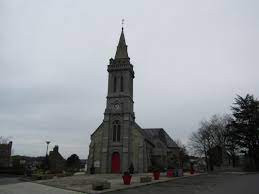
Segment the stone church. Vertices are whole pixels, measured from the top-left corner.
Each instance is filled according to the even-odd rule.
[[[169,135],[161,128],[157,128],[145,129],[140,127],[135,121],[133,93],[133,88],[134,70],[129,58],[123,28],[122,30],[114,59],[110,59],[107,71],[108,71],[108,92],[106,102],[106,107],[103,121],[91,136],[91,142],[89,147],[88,164],[88,173],[93,166],[96,173],[122,173],[128,170],[130,165],[133,164],[134,170],[136,172],[147,172],[153,164],[160,167],[165,168],[171,165],[172,166],[179,156],[179,148]]]

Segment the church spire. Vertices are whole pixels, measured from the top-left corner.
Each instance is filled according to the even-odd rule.
[[[125,58],[123,59],[127,58],[125,59],[129,58],[128,56],[127,47],[124,35],[123,26],[122,29],[119,41],[117,48],[116,54],[115,55],[115,59],[121,59]]]

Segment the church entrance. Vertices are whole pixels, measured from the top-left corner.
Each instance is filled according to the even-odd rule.
[[[111,166],[112,170],[111,168],[112,173],[120,173],[120,154],[118,152],[114,152],[112,155],[112,168]]]

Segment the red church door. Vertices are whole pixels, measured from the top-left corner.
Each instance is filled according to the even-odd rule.
[[[112,173],[120,173],[120,156],[118,152],[114,152],[112,155]]]

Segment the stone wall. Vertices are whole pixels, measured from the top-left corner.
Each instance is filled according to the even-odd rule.
[[[167,147],[159,138],[155,138],[154,137],[153,142],[155,145],[155,147],[152,152],[152,164],[157,167],[162,168],[168,167],[167,166]]]
[[[167,159],[168,167],[171,168],[173,167],[174,168],[178,167],[180,163],[179,158],[179,148],[169,148],[167,152]]]
[[[100,165],[101,165],[102,147],[102,141],[103,129],[102,125],[92,134],[91,138],[91,142],[89,148],[88,165],[87,164],[88,172],[90,172],[90,169],[93,165],[95,168],[95,173],[101,173]]]
[[[131,161],[133,164],[135,173],[136,172],[142,172],[143,170],[143,159],[139,158],[140,152],[143,148],[143,138],[138,129],[134,128],[132,130],[132,157],[131,155],[132,161]]]

